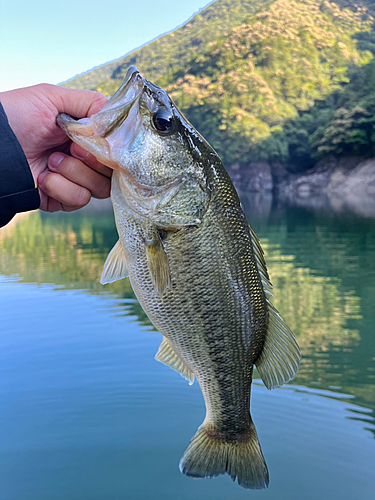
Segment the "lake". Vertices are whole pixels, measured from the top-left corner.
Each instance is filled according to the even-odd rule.
[[[301,367],[294,380],[281,388],[268,392],[255,371],[251,402],[253,419],[270,473],[270,488],[260,491],[244,490],[226,476],[206,480],[186,478],[178,469],[179,460],[205,414],[203,398],[197,382],[191,387],[178,373],[153,360],[162,337],[154,330],[133,294],[128,279],[101,287],[99,280],[105,258],[117,239],[112,212],[103,205],[71,214],[46,214],[36,212],[22,216],[0,231],[0,496],[2,500],[176,500],[231,500],[250,498],[288,500],[375,499],[375,220],[293,208],[268,207],[267,211],[254,209],[254,194],[244,192],[241,197],[249,220],[261,240],[274,288],[274,303],[295,333],[303,355]]]

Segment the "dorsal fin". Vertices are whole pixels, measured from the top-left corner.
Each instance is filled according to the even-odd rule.
[[[261,354],[255,364],[259,374],[267,388],[270,389],[280,386],[292,379],[297,372],[300,364],[301,356],[300,350],[294,335],[292,331],[284,321],[276,309],[270,301],[270,296],[272,296],[272,286],[265,263],[264,254],[259,241],[253,229],[249,225],[251,234],[253,250],[259,274],[265,291],[268,310],[268,323],[264,346]]]
[[[292,331],[283,320],[276,309],[267,298],[269,315],[267,332],[262,352],[255,364],[259,374],[268,390],[284,384],[293,378],[299,369],[301,355],[299,347]]]
[[[272,284],[269,277],[264,257],[264,253],[259,240],[256,234],[249,224],[251,236],[252,246],[257,266],[260,277],[265,291],[267,295],[272,295]]]
[[[164,336],[157,353],[155,359],[160,362],[180,373],[182,377],[186,379],[189,383],[189,385],[192,385],[194,381],[194,375],[192,371],[187,367],[175,352],[168,341]]]

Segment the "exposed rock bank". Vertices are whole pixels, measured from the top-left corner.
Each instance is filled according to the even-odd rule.
[[[350,211],[365,217],[375,217],[375,159],[366,159],[355,157],[331,159],[320,162],[312,169],[303,174],[289,174],[280,164],[254,163],[246,166],[234,165],[228,169],[237,190],[265,194],[273,192],[277,199],[291,205],[323,210],[332,210],[337,213]]]

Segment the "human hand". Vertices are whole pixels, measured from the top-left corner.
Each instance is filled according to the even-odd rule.
[[[41,84],[34,86],[0,93],[0,99],[8,118],[9,123],[19,142],[25,154],[31,169],[32,174],[39,189],[41,200],[40,209],[50,212],[54,212],[59,210],[70,211],[83,207],[89,202],[92,196],[98,198],[107,198],[110,193],[110,179],[112,170],[98,162],[95,157],[71,141],[56,123],[56,116],[60,113],[66,113],[77,118],[89,117],[99,111],[105,104],[107,100],[104,95],[95,92],[72,90],[48,84]]]

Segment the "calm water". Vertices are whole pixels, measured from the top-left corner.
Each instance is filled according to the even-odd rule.
[[[153,330],[135,298],[127,279],[102,288],[98,281],[106,255],[117,239],[111,211],[53,215],[31,213],[0,232],[0,499],[5,500],[113,500],[135,499],[170,500],[289,499],[375,499],[375,221],[325,214],[315,214],[295,209],[270,211],[266,215],[254,210],[252,195],[244,194],[243,201],[249,219],[262,241],[275,291],[275,304],[295,332],[304,356],[297,378],[283,388],[268,392],[259,380],[255,380],[252,396],[252,413],[270,473],[270,488],[263,491],[243,490],[226,476],[209,480],[193,480],[182,475],[178,469],[179,460],[193,434],[204,418],[204,404],[197,382],[191,387],[176,373],[153,359],[162,336]]]

